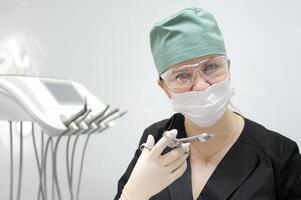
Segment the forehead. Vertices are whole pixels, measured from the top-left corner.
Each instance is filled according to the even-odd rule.
[[[195,58],[185,61],[178,63],[170,67],[171,68],[176,68],[184,65],[188,65],[203,61],[209,59],[213,57],[219,56],[219,54],[215,54],[211,55],[202,56]]]

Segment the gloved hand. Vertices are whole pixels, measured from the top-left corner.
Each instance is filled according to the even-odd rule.
[[[163,137],[154,145],[154,139],[152,135],[148,135],[147,139],[146,144],[154,148],[150,149],[144,148],[136,164],[128,181],[123,190],[123,196],[127,196],[127,199],[136,200],[145,200],[150,198],[161,191],[173,182],[183,174],[187,168],[187,164],[186,160],[189,154],[189,143],[183,145],[174,149],[167,153],[161,156],[162,151],[169,145],[176,136],[177,130],[174,129],[165,133]]]

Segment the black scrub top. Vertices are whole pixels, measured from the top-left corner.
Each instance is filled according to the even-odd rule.
[[[218,165],[207,182],[197,200],[225,200],[227,199],[236,200],[301,200],[301,157],[296,143],[280,134],[267,129],[261,125],[244,117],[245,123],[242,133]],[[186,137],[186,132],[184,126],[184,115],[177,113],[170,118],[156,123],[145,129],[135,154],[126,171],[118,182],[118,190],[114,200],[119,199],[123,188],[127,182],[134,167],[141,153],[139,146],[146,141],[149,134],[153,135],[156,142],[162,137],[164,131],[174,129],[178,130],[177,138],[182,138]],[[191,173],[189,158],[187,158],[188,165],[187,169],[182,176],[160,192],[152,197],[151,200],[193,200],[192,192]]]

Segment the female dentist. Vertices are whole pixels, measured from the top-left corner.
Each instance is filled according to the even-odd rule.
[[[159,76],[158,84],[171,100],[173,108],[176,113],[168,119],[157,122],[145,129],[134,157],[118,183],[118,191],[114,199],[131,200],[199,200],[203,199],[216,200],[228,199],[235,200],[259,199],[280,200],[294,200],[301,199],[301,158],[297,144],[293,141],[231,110],[229,104],[234,93],[229,72],[230,62],[225,49],[223,38],[217,23],[212,14],[202,9],[193,7],[182,10],[154,25],[150,33],[151,48],[154,60]]]

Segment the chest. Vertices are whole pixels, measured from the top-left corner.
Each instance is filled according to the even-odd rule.
[[[209,161],[209,162],[205,168],[203,163],[193,159],[194,152],[192,150],[188,159],[188,167],[184,174],[167,188],[151,200],[168,200],[166,199],[175,200],[222,200],[235,200],[276,199],[277,194],[276,181],[274,176],[275,172],[271,163],[267,161],[265,157],[260,156],[256,153],[252,153],[252,151],[246,151],[242,148],[238,148],[235,152],[231,151],[216,165]],[[243,155],[238,157],[236,155],[241,155],[241,151]],[[205,188],[206,191],[202,192]]]
[[[196,200],[200,194],[207,182],[210,177],[214,171],[217,165],[209,162],[207,164],[206,162],[197,160],[193,160],[193,158],[190,159],[191,175],[191,180],[193,196],[193,199]]]
[[[231,147],[227,147],[221,151],[213,157],[208,160],[201,158],[199,154],[195,149],[191,149],[190,159],[191,177],[191,183],[193,196],[193,200],[197,200],[199,196],[206,184],[218,165],[221,161],[229,149]]]

